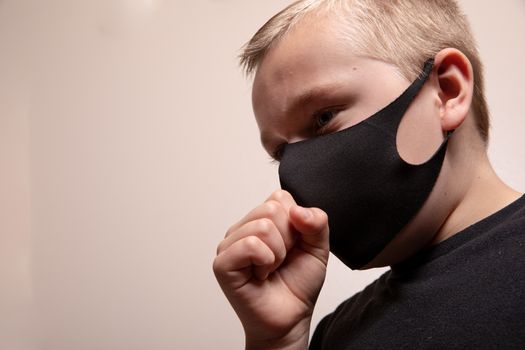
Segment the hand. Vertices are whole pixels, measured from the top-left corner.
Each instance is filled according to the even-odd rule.
[[[246,336],[247,348],[307,348],[311,314],[325,278],[329,252],[327,215],[321,210],[316,208],[305,208],[298,206],[288,192],[280,190],[275,192],[265,202],[254,209],[229,229],[223,241],[219,244],[213,266],[216,277],[223,291],[243,324]]]

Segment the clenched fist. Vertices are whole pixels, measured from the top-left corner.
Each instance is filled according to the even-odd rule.
[[[235,310],[243,325],[246,337],[246,349],[306,349],[308,342],[310,322],[314,307],[325,278],[329,252],[327,215],[321,210],[316,208],[304,208],[297,205],[291,195],[287,191],[277,190],[266,201],[254,209],[228,230],[224,239],[219,245],[213,267],[217,279],[224,293]]]

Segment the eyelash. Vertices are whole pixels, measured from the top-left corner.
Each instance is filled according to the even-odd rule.
[[[338,114],[342,109],[333,108],[321,110],[313,114],[313,129],[318,137],[327,133],[326,128],[330,123]],[[271,162],[276,163],[280,162],[285,145],[286,147],[286,142],[277,146],[271,155]],[[320,117],[327,113],[332,113],[331,117],[328,121],[324,122],[324,124],[320,122]]]
[[[333,109],[327,109],[316,112],[313,117],[314,117],[314,123],[313,130],[315,131],[316,135],[324,135],[326,132],[326,128],[330,123],[338,114],[341,110],[342,109],[331,108]],[[332,114],[329,120],[323,122],[321,121],[321,117],[327,114],[328,113]]]

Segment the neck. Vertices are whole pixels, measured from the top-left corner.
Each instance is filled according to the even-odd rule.
[[[467,177],[470,182],[458,184],[464,188],[450,214],[432,240],[431,245],[439,243],[479,221],[493,214],[502,209],[519,198],[522,194],[509,187],[498,177],[491,165],[485,152],[478,163],[480,165]]]

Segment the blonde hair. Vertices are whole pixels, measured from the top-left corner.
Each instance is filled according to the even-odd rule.
[[[480,135],[483,141],[487,144],[490,124],[488,109],[484,94],[483,66],[467,18],[461,11],[455,0],[298,0],[274,16],[264,24],[244,47],[240,57],[240,62],[248,75],[255,72],[269,50],[307,16],[318,15],[326,15],[333,16],[343,23],[336,33],[343,40],[351,40],[358,53],[394,64],[408,80],[413,81],[420,72],[424,62],[429,58],[433,58],[440,50],[451,47],[457,49],[465,54],[472,64],[474,75],[474,93],[472,107]]]

